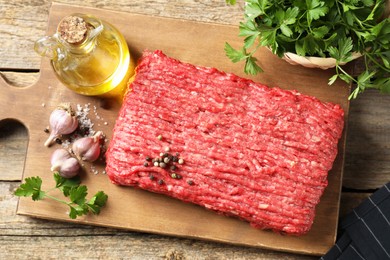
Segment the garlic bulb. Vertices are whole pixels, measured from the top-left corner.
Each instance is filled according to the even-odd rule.
[[[80,165],[77,159],[73,157],[72,156],[66,149],[61,148],[54,151],[51,157],[51,171],[57,171],[62,177],[67,178],[71,178],[77,175],[80,169]]]
[[[90,137],[84,137],[77,140],[73,143],[72,148],[73,153],[75,154],[78,159],[84,161],[93,162],[97,160],[99,158],[101,149],[100,146],[100,141],[103,137],[103,132],[99,131],[97,132],[96,132],[94,136]]]
[[[77,129],[78,125],[78,121],[70,105],[71,104],[64,104],[55,109],[51,114],[49,119],[51,132],[49,137],[46,141],[44,145],[49,147],[55,139],[64,134],[69,134],[73,132]]]

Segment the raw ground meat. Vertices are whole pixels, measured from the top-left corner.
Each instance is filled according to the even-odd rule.
[[[160,51],[144,53],[136,70],[136,75],[125,98],[114,128],[113,136],[106,154],[107,160],[106,172],[114,184],[133,186],[150,191],[165,194],[184,201],[194,203],[228,216],[234,216],[247,221],[254,227],[297,235],[307,233],[312,226],[316,207],[327,184],[327,175],[336,157],[338,141],[342,134],[345,114],[339,105],[321,102],[316,98],[291,91],[268,87],[213,68],[200,67],[184,63],[166,56]],[[168,156],[170,160],[166,168],[153,166],[154,162],[146,159]],[[176,153],[184,160],[183,165],[173,161]],[[163,150],[169,146],[169,153]],[[171,170],[173,164],[177,169]]]

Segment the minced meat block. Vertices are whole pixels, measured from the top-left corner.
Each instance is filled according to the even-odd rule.
[[[166,56],[160,51],[144,53],[138,65],[135,76],[124,99],[106,155],[107,161],[106,172],[114,184],[133,186],[154,192],[165,194],[184,201],[194,203],[228,216],[235,216],[247,221],[254,227],[298,235],[308,232],[313,222],[316,207],[327,184],[327,175],[336,157],[338,141],[342,134],[345,114],[339,105],[322,102],[315,98],[292,91],[273,88],[212,68],[201,67],[181,62]],[[185,160],[179,165],[178,158]]]

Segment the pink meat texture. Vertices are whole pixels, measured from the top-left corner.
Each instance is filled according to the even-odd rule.
[[[328,183],[327,177],[337,154],[337,146],[344,127],[344,112],[339,105],[322,102],[316,98],[292,91],[269,87],[216,69],[191,65],[169,57],[157,50],[153,52],[145,51],[138,64],[135,77],[124,99],[106,155],[106,171],[111,181],[116,184],[136,187],[200,205],[206,208],[228,216],[234,216],[249,222],[253,227],[301,236],[310,230],[315,216],[315,209]],[[148,159],[161,157],[161,152],[169,154],[168,159],[182,158],[185,163],[169,162],[164,169]],[[164,151],[168,146],[169,152]]]

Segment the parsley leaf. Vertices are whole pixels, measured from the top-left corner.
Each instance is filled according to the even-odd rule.
[[[63,192],[64,196],[68,197],[70,193],[69,193],[71,188],[80,185],[81,182],[79,177],[77,176],[70,179],[62,177],[58,173],[54,173],[54,179],[56,183],[56,185],[55,187],[59,189]]]
[[[320,49],[314,36],[310,34],[303,39],[303,48],[304,48],[306,53],[310,55],[314,55]]]
[[[81,206],[81,205],[85,204],[87,194],[88,194],[87,190],[88,190],[86,186],[85,185],[81,185],[83,186],[72,187],[69,192],[69,197],[71,201],[72,202],[76,204]]]
[[[333,75],[329,80],[328,85],[331,85],[337,80],[338,76],[337,74]]]
[[[329,32],[329,28],[325,26],[319,26],[321,27],[313,28],[312,33],[312,34],[316,39],[320,39],[324,38],[327,33]]]
[[[97,214],[99,214],[102,207],[106,204],[108,197],[103,191],[99,191],[92,197],[86,205],[88,206],[92,213]]]
[[[325,16],[329,10],[327,6],[325,6],[325,2],[324,1],[314,0],[306,0],[307,12],[307,20],[310,28],[310,26],[313,20],[318,20],[321,16]]]
[[[256,60],[257,62],[256,58],[255,58],[251,56],[246,59],[245,68],[245,73],[253,75],[255,75],[260,72],[262,72],[262,69],[257,65]]]
[[[240,24],[240,31],[239,36],[244,36],[246,37],[244,41],[244,48],[246,48],[247,49],[251,47],[257,38],[260,34],[260,32],[258,31],[256,26],[254,22],[249,22],[245,24],[243,23]]]
[[[276,38],[277,28],[263,27],[260,29],[261,35],[260,40],[260,44],[263,46],[268,46],[272,48],[273,50],[277,48],[278,44],[277,45]]]
[[[261,7],[258,2],[254,1],[255,2],[250,2],[250,1],[246,3],[245,14],[248,20],[251,21],[255,21],[253,20],[259,16],[264,14],[264,8]]]
[[[31,196],[34,201],[43,199],[45,195],[45,192],[41,190],[42,180],[40,177],[31,177],[25,179],[25,183],[21,185],[20,186],[14,193],[16,196],[20,196],[29,197]]]
[[[282,24],[280,27],[280,28],[282,32],[285,36],[290,37],[293,33],[293,32],[286,24]]]
[[[229,59],[231,59],[231,61],[235,63],[239,61],[244,60],[246,59],[247,55],[244,48],[243,48],[240,50],[235,50],[230,44],[226,43],[225,44],[225,51]]]
[[[385,78],[377,79],[374,83],[379,86],[380,86],[380,90],[383,94],[384,93],[390,94],[390,77]]]
[[[334,58],[340,62],[347,62],[351,61],[351,50],[353,49],[353,45],[352,40],[349,36],[348,38],[341,38],[338,42],[338,48],[331,46],[329,49],[330,56]]]
[[[257,30],[257,28],[255,22],[251,21],[246,22],[248,23],[240,23],[239,30],[240,28],[239,35],[240,36],[248,36],[257,35],[260,33]]]
[[[231,61],[235,63],[241,61],[245,60],[245,66],[244,71],[246,74],[250,74],[254,75],[260,72],[262,72],[262,70],[256,63],[256,58],[252,57],[252,55],[247,53],[245,47],[240,50],[235,50],[230,44],[226,43],[225,44],[225,50],[226,54]]]
[[[76,204],[77,205],[74,205],[70,204],[69,206],[70,208],[69,217],[73,219],[77,218],[77,216],[81,216],[86,214],[88,213],[88,209],[87,208]]]
[[[291,7],[286,10],[286,11],[284,23],[287,24],[294,24],[299,13],[299,8],[297,7],[291,8]]]

